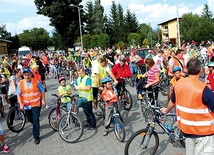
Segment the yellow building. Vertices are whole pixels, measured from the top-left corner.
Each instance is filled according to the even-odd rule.
[[[161,26],[162,34],[162,42],[165,43],[165,42],[169,42],[174,45],[178,45],[178,35],[177,22],[177,18],[173,18],[173,19],[163,22],[159,24],[157,24]],[[182,18],[179,18],[179,24],[181,19]]]
[[[2,62],[2,58],[3,56],[8,55],[8,44],[13,42],[11,42],[11,41],[3,39],[0,39],[0,62]]]

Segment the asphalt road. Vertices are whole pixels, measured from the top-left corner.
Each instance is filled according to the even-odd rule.
[[[102,133],[103,133],[103,123],[101,117],[96,117],[98,129],[89,131],[84,129],[84,134],[78,142],[73,144],[67,143],[61,139],[57,132],[53,131],[49,125],[47,116],[52,107],[56,104],[56,99],[50,95],[57,92],[58,83],[56,79],[50,79],[46,81],[48,93],[47,91],[46,95],[46,99],[51,108],[47,109],[43,108],[41,112],[40,122],[41,128],[41,141],[39,145],[35,145],[33,140],[32,133],[32,125],[29,123],[27,123],[23,131],[19,133],[14,133],[9,130],[6,125],[5,118],[2,121],[5,136],[5,140],[11,149],[10,155],[69,155],[123,155],[126,142],[131,135],[138,130],[146,127],[146,122],[145,124],[144,118],[140,110],[140,105],[136,102],[137,98],[135,88],[127,87],[131,93],[133,98],[134,103],[132,109],[128,112],[122,110],[122,115],[124,119],[124,123],[126,132],[126,137],[124,142],[119,142],[116,138],[112,129],[108,135],[104,137]],[[179,143],[174,145],[168,142],[168,138],[158,127],[157,129],[160,141],[159,142],[159,147],[156,155],[185,155],[185,150]],[[159,95],[159,98],[161,102],[166,104],[166,96]],[[85,121],[85,116],[81,109],[79,114],[83,122]],[[74,90],[73,94],[77,93]],[[4,154],[2,151],[0,154]]]

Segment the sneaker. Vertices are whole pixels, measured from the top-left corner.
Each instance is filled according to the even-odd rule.
[[[37,146],[40,142],[40,138],[34,138],[34,142]]]
[[[75,83],[73,81],[69,83],[72,85]]]
[[[2,147],[3,152],[8,153],[10,150],[6,144],[5,143]]]
[[[97,126],[93,127],[91,126],[86,129],[88,130],[97,130]]]
[[[91,127],[90,124],[86,123],[87,124],[83,125],[84,128],[88,128]]]
[[[105,127],[103,131],[103,136],[107,136],[108,132],[108,131]]]
[[[48,105],[46,105],[46,109],[49,109],[51,107]]]

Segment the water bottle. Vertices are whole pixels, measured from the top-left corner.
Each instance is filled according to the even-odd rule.
[[[166,124],[166,127],[168,131],[173,132],[174,131],[172,126],[170,124]]]

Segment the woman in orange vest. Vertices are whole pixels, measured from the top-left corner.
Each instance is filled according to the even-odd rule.
[[[189,155],[210,154],[214,154],[214,106],[213,102],[214,100],[214,95],[211,90],[207,87],[205,83],[204,83],[199,80],[201,71],[201,65],[202,65],[200,60],[196,58],[189,60],[187,64],[187,69],[189,77],[184,78],[179,80],[176,84],[174,88],[174,93],[173,91],[172,96],[167,108],[161,108],[161,112],[165,114],[168,113],[176,104],[176,113],[177,117],[178,127],[183,133],[186,139],[186,154]]]
[[[24,79],[20,81],[19,86],[18,84],[16,92],[18,100],[18,101],[20,105],[20,109],[25,111],[26,116],[29,122],[33,124],[33,132],[34,142],[36,145],[40,143],[40,122],[39,124],[40,108],[41,110],[40,104],[41,98],[42,100],[42,105],[45,106],[46,104],[45,97],[44,88],[40,82],[32,77],[32,73],[29,68],[27,68],[23,70]]]

